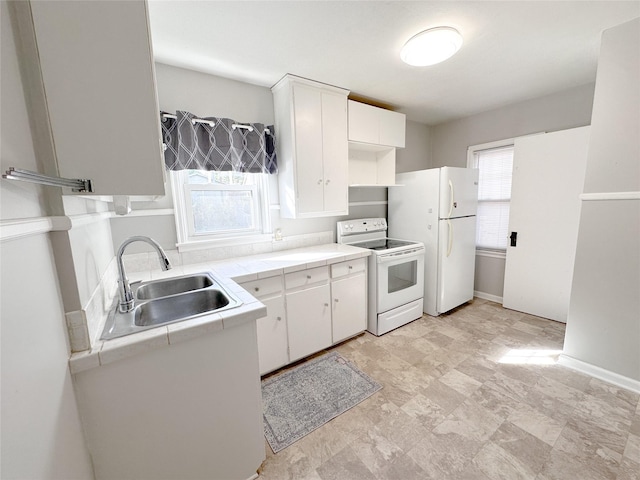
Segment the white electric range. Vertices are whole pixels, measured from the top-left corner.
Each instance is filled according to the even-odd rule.
[[[337,222],[337,242],[370,249],[373,253],[368,260],[368,331],[377,336],[381,335],[421,317],[423,309],[424,261],[425,248],[421,242],[387,238],[387,223],[385,218],[366,218]]]

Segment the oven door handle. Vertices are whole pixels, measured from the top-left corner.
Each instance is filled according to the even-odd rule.
[[[377,263],[385,263],[394,262],[400,260],[404,260],[409,257],[418,257],[424,254],[424,247],[393,253],[378,255],[377,259]]]

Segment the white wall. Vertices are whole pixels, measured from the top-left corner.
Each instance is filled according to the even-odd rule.
[[[571,296],[564,349],[564,354],[588,370],[593,367],[604,370],[608,375],[619,376],[634,382],[636,390],[640,391],[640,114],[640,18],[603,32],[596,83],[590,143],[583,199]],[[635,192],[620,200],[618,192]]]
[[[68,365],[69,352],[63,308],[51,245],[46,235],[41,234],[0,243],[1,257],[0,282],[2,294],[0,309],[1,334],[1,465],[0,476],[5,480],[44,479],[74,479],[85,480],[93,478],[92,466],[85,443]]]
[[[587,84],[573,89],[514,104],[432,127],[432,167],[450,166],[466,167],[467,159],[467,147],[539,132],[549,132],[583,126],[590,124],[593,101],[594,84]]]
[[[431,168],[431,158],[432,128],[425,124],[408,120],[406,121],[406,144],[405,148],[396,150],[396,172],[399,173],[421,170]]]
[[[1,77],[1,99],[2,103],[1,114],[2,137],[1,152],[1,168],[3,173],[11,167],[21,168],[29,170],[38,170],[22,86],[8,7],[6,2],[2,2],[2,32],[1,57],[2,64]],[[45,205],[42,200],[43,194],[43,188],[29,183],[2,180],[0,211],[0,219],[35,217],[47,214]]]
[[[454,121],[431,127],[431,168],[446,166],[466,167],[467,159],[467,150],[469,146],[535,133],[556,131],[590,124],[593,101],[594,84],[589,84],[569,90],[527,101],[514,104]],[[475,290],[487,294],[492,298],[500,299],[503,295],[505,259],[494,256],[476,258]]]
[[[0,476],[4,479],[93,479],[92,467],[85,444],[68,367],[69,350],[62,299],[51,243],[48,233],[39,233],[25,237],[1,241],[0,252],[1,398]],[[4,0],[0,5],[1,31],[1,82],[2,126],[0,143],[2,147],[1,170],[6,170],[10,166],[38,171],[19,69],[8,5]],[[0,197],[0,223],[4,225],[12,219],[21,218],[40,219],[49,213],[44,188],[29,184],[1,180]]]

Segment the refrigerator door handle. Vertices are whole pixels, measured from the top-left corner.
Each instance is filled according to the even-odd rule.
[[[448,181],[450,192],[450,209],[448,215],[450,219],[453,213],[454,203],[454,189],[453,184],[451,180]]]
[[[447,220],[447,222],[449,230],[448,241],[448,245],[446,257],[449,257],[451,253],[453,245],[453,225],[451,221],[452,220]]]

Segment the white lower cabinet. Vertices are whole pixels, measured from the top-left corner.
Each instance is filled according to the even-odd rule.
[[[277,369],[289,363],[288,348],[287,329],[285,312],[284,297],[282,295],[268,299],[261,299],[262,303],[267,307],[267,316],[257,320],[258,347],[260,372],[261,375]]]
[[[367,258],[360,258],[352,261],[341,262],[328,266],[318,267],[239,284],[267,307],[267,315],[257,320],[257,337],[260,373],[262,375],[317,352],[366,330],[367,308]]]
[[[260,376],[273,371],[289,363],[287,327],[285,304],[281,275],[255,281],[242,283],[241,286],[262,302],[267,308],[267,315],[257,320],[257,334]]]
[[[322,267],[306,271],[296,272],[285,276],[287,286],[291,284],[297,285],[304,280],[317,282],[308,286],[303,286],[293,291],[287,290],[286,300],[288,327],[289,351],[290,362],[294,361],[326,348],[332,344],[331,315],[330,302],[331,298],[330,287],[328,281],[328,267]]]
[[[332,333],[333,343],[339,342],[355,335],[366,329],[367,311],[366,278],[365,272],[348,277],[339,279],[331,282],[332,306]]]

